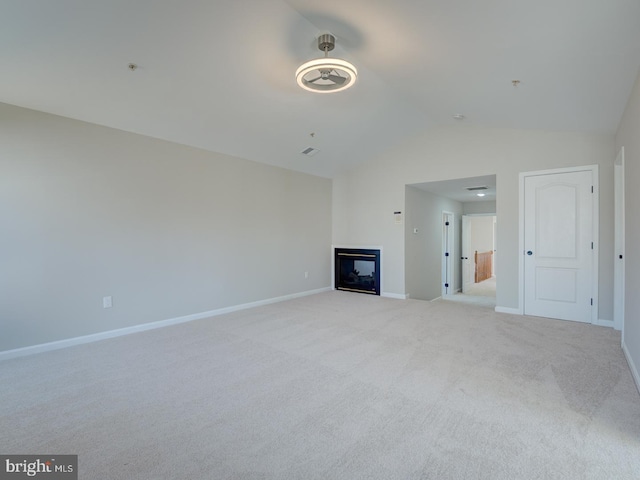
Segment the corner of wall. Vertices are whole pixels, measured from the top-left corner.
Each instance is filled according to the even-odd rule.
[[[622,349],[630,369],[632,376],[634,380],[639,393],[640,393],[640,375],[636,366],[629,352],[625,343],[623,341],[622,345]]]

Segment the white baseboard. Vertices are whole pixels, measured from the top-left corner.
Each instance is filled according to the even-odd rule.
[[[598,320],[592,324],[599,326],[614,328],[614,324],[613,320],[596,319]]]
[[[381,297],[393,298],[398,299],[402,299],[404,300],[409,298],[409,295],[407,294],[401,294],[385,292],[381,292]]]
[[[137,325],[98,333],[15,349],[0,352],[0,361],[69,347],[82,344],[90,343],[111,338],[164,327],[247,309],[325,292],[330,291],[331,287],[326,287],[320,289],[312,290],[228,307],[184,316]]]
[[[495,311],[499,313],[505,313],[518,315],[522,315],[522,312],[517,308],[506,307],[496,306]],[[613,328],[615,323],[611,320],[598,319],[597,321],[593,323],[594,325]]]
[[[431,300],[429,301],[431,302],[435,302],[435,301],[443,299],[443,298],[444,297],[440,296],[435,298]],[[453,295],[448,295],[445,297],[449,297]]]
[[[625,343],[622,343],[622,348],[634,380],[639,393],[640,393],[640,376],[637,368],[630,354],[629,353]]]
[[[522,313],[519,308],[504,307],[500,306],[495,306],[495,311],[499,313],[505,313],[518,315],[522,315]]]

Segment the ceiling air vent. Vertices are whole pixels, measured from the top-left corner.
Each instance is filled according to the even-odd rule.
[[[472,187],[467,187],[465,188],[469,191],[477,191],[486,190],[489,188],[486,186],[476,186]]]
[[[300,152],[301,154],[308,156],[313,156],[319,152],[319,150],[312,147],[309,147]]]

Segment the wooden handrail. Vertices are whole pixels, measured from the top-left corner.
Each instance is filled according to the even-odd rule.
[[[481,252],[475,251],[475,283],[478,283],[487,279],[492,276],[492,259],[493,251]]]

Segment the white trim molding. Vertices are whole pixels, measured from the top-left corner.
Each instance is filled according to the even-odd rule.
[[[292,294],[213,310],[194,314],[127,327],[98,333],[15,349],[0,352],[0,361],[46,352],[107,339],[188,322],[242,310],[284,301],[330,291],[330,286],[318,289]]]
[[[518,308],[496,306],[494,310],[498,313],[504,313],[518,315],[522,315],[522,311]]]
[[[640,393],[640,375],[636,366],[633,361],[632,357],[629,353],[625,343],[623,341],[622,345],[622,349],[628,364],[631,371],[632,376],[634,380],[639,393]]]
[[[614,163],[614,269],[613,296],[614,300],[613,315],[614,328],[622,332],[622,340],[624,340],[625,294],[625,271],[626,265],[625,242],[625,212],[626,208],[625,201],[625,147],[621,146]]]
[[[381,292],[381,297],[400,299],[405,300],[409,298],[409,294],[402,294],[386,292]]]
[[[598,319],[593,323],[593,325],[605,327],[614,328],[614,321],[612,320]]]

